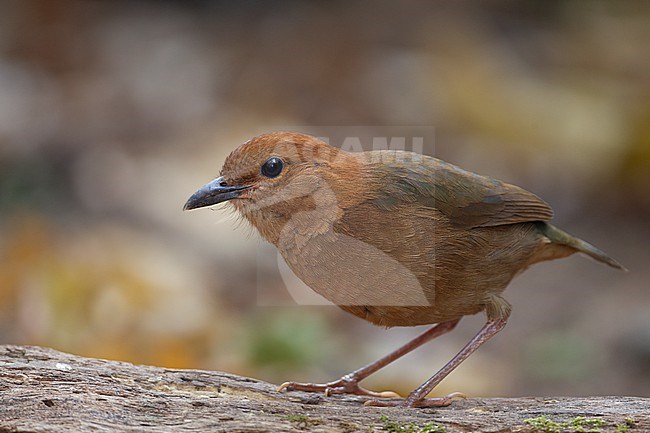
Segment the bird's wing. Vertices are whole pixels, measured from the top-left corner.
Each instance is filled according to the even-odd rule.
[[[401,152],[397,151],[394,160],[383,157],[382,163],[370,164],[374,172],[371,176],[379,181],[382,188],[376,188],[377,195],[373,200],[374,204],[382,208],[389,208],[398,203],[411,202],[427,208],[435,208],[447,216],[453,225],[462,228],[487,227],[534,221],[546,221],[552,218],[553,212],[550,206],[536,195],[516,186],[466,171],[456,166],[431,157]]]

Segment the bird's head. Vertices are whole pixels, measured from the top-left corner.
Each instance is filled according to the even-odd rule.
[[[313,210],[319,207],[328,209],[337,204],[339,199],[336,185],[340,183],[340,175],[343,171],[348,175],[354,172],[354,162],[348,153],[335,148],[312,136],[290,132],[276,132],[260,135],[246,142],[233,151],[226,159],[218,177],[202,187],[185,202],[184,210],[195,209],[228,201],[267,238],[274,237],[265,233],[285,223],[297,212]]]

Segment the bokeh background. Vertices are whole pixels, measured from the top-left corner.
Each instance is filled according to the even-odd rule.
[[[223,210],[181,213],[182,204],[195,189],[216,175],[228,152],[259,132],[291,127],[308,133],[315,126],[427,125],[436,127],[435,155],[468,169],[516,183],[544,197],[556,209],[556,224],[606,250],[631,270],[625,274],[578,256],[538,265],[516,279],[506,293],[515,308],[508,327],[443,382],[435,393],[462,391],[474,396],[623,394],[650,396],[650,2],[504,1],[500,2],[350,1],[103,1],[17,0],[3,2],[0,18],[0,343],[45,345],[77,354],[173,367],[218,369],[273,381],[333,379],[397,347],[422,329],[380,329],[333,308],[259,302],[260,289],[284,290],[273,250]],[[458,329],[367,380],[367,386],[406,393],[430,376],[481,327],[483,316],[464,319]]]

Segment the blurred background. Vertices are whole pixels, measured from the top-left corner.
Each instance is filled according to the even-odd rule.
[[[198,187],[217,175],[226,154],[248,138],[264,131],[291,128],[306,132],[321,126],[423,125],[435,127],[435,149],[426,151],[465,168],[515,183],[540,195],[556,209],[556,224],[604,249],[631,270],[625,274],[578,256],[538,265],[516,279],[505,293],[514,308],[508,327],[441,383],[436,394],[459,391],[475,396],[623,394],[650,396],[650,3],[591,1],[468,2],[378,1],[107,1],[5,0],[0,17],[0,344],[38,344],[77,354],[172,367],[218,369],[279,383],[288,380],[329,381],[396,348],[424,329],[380,329],[333,308],[259,302],[259,290],[284,290],[274,251],[225,210],[181,212],[182,204]],[[441,367],[483,324],[484,316],[465,318],[456,331],[418,350],[365,382],[371,388],[409,392]]]

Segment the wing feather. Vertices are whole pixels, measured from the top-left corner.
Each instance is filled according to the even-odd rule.
[[[550,206],[536,195],[517,186],[466,171],[456,166],[431,157],[419,155],[415,159],[412,153],[395,151],[387,158],[384,150],[380,162],[370,163],[371,177],[376,178],[379,183],[377,196],[373,198],[373,202],[377,207],[390,208],[396,204],[405,202],[416,203],[423,207],[437,209],[449,218],[452,224],[461,228],[488,227],[534,221],[548,221],[554,216]],[[375,152],[368,152],[371,161],[378,161]]]

